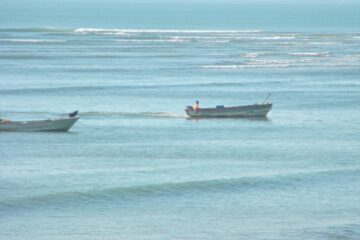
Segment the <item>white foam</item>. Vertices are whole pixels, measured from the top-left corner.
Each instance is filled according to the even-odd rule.
[[[294,53],[288,53],[289,55],[296,56],[301,56],[299,57],[306,56],[328,56],[329,54],[329,52],[298,52]]]
[[[79,29],[75,29],[74,32],[84,33],[89,32],[115,32],[120,30],[114,29],[106,29],[90,28],[77,28]]]
[[[336,45],[339,43],[335,42],[308,42],[309,45]]]
[[[294,36],[236,36],[230,39],[239,40],[292,40],[297,38]]]
[[[206,42],[219,43],[228,43],[231,41],[229,40],[214,40],[212,41],[208,41]]]
[[[342,57],[337,59],[338,60],[339,60],[343,62],[359,62],[360,60],[360,54],[357,54],[353,55],[346,55]]]
[[[288,64],[291,62],[287,60],[251,60],[251,61],[246,63],[246,64],[251,65],[260,65],[277,64]]]
[[[257,64],[253,63],[251,64],[243,64],[225,65],[208,65],[202,66],[202,68],[215,69],[233,69],[250,68],[283,68],[290,67],[290,64],[288,63],[271,63],[263,64],[261,63]]]
[[[0,41],[5,42],[23,43],[62,43],[67,41],[65,40],[52,40],[36,39],[0,39]]]
[[[112,29],[92,28],[79,28],[74,30],[74,32],[79,33],[107,33],[111,32],[130,33],[256,33],[263,32],[260,30],[189,30],[169,29]]]
[[[204,42],[215,43],[227,43],[231,41],[227,39],[229,38],[218,37],[204,36],[174,36],[169,38],[172,39],[175,41],[183,42],[187,42],[195,40]]]
[[[102,32],[100,33],[96,32],[96,34],[109,35],[117,35],[126,36],[131,34],[127,34],[123,32]]]
[[[255,58],[259,56],[265,54],[263,52],[259,52],[257,53],[247,53],[241,54],[242,57],[247,58]]]
[[[188,40],[182,39],[175,39],[169,38],[171,39],[121,39],[115,40],[118,42],[188,42]]]
[[[256,39],[267,40],[291,40],[297,38],[294,36],[269,36],[267,37],[259,37]]]

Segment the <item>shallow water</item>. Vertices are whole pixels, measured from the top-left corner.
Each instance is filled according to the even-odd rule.
[[[290,25],[277,31],[276,20],[269,28],[238,28],[225,21],[216,26],[171,27],[159,28],[153,23],[136,28],[111,26],[105,29],[90,23],[77,27],[45,27],[39,24],[10,23],[0,29],[0,107],[3,118],[20,119],[35,119],[60,116],[65,113],[78,109],[82,119],[67,133],[0,133],[0,232],[3,239],[274,239],[360,239],[360,150],[359,146],[360,54],[360,34],[353,25],[340,21],[334,29],[314,28],[308,31]],[[202,107],[220,105],[230,106],[260,102],[270,93],[274,106],[267,119],[187,119],[183,109],[198,99]],[[62,20],[54,18],[48,19],[53,22]]]

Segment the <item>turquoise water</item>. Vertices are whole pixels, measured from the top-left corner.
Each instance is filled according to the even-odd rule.
[[[0,108],[3,118],[19,119],[34,119],[57,116],[79,109],[82,119],[67,133],[0,133],[0,233],[2,239],[360,239],[360,233],[360,126],[360,22],[359,5],[199,5],[94,4],[47,4],[36,2],[26,5],[16,2],[1,2],[0,27]],[[261,102],[269,92],[274,106],[267,119],[215,119],[187,120],[183,109],[198,99],[202,107],[220,105],[229,106]]]

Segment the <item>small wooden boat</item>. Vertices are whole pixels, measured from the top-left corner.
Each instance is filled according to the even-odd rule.
[[[75,123],[79,118],[77,115],[78,111],[74,111],[76,112],[71,113],[67,116],[63,118],[52,119],[42,120],[20,121],[0,120],[0,131],[68,131]]]
[[[264,103],[262,104],[258,104],[242,106],[229,107],[219,106],[215,108],[199,108],[198,110],[194,110],[193,107],[189,106],[185,109],[187,115],[192,118],[209,118],[213,117],[217,118],[226,117],[232,118],[239,117],[266,117],[267,113],[272,109],[272,103]]]

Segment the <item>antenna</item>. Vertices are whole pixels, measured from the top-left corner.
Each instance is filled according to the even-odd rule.
[[[271,93],[269,93],[262,103],[262,104],[266,104],[265,103],[269,98],[271,95]]]

